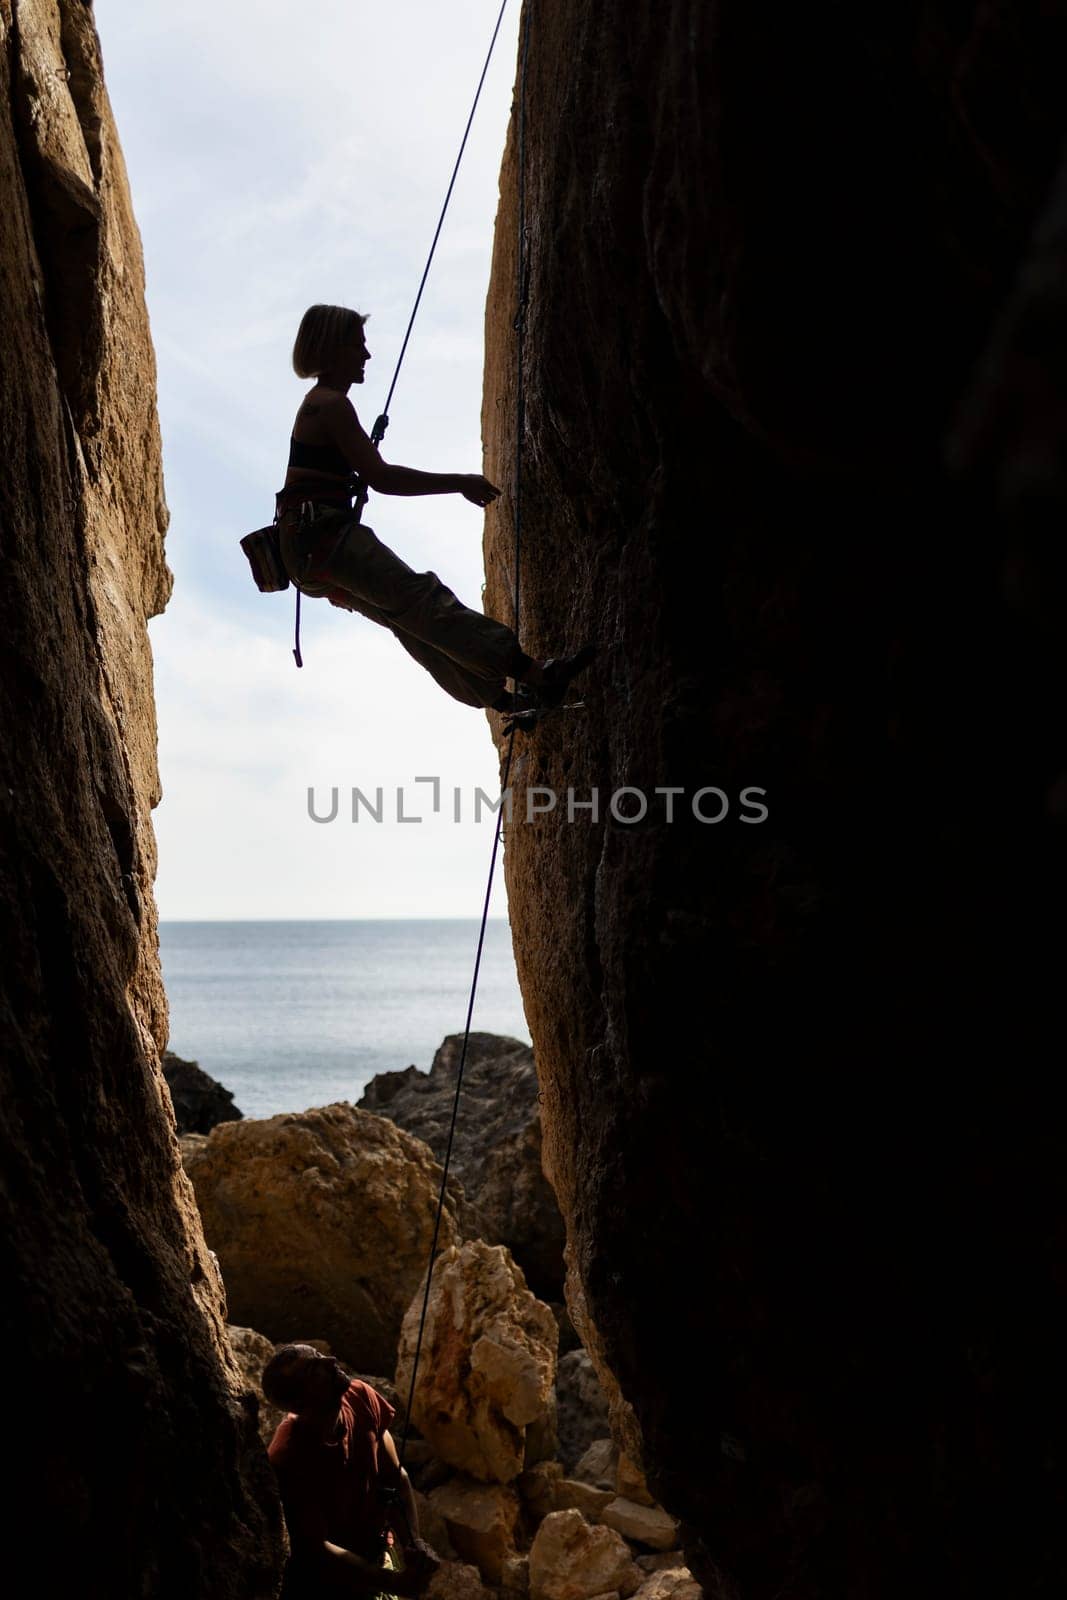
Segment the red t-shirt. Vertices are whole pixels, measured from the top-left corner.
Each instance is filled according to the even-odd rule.
[[[396,1411],[380,1394],[359,1379],[353,1379],[341,1400],[339,1416],[344,1428],[336,1443],[325,1443],[292,1413],[277,1427],[268,1452],[277,1476],[294,1556],[326,1540],[375,1561],[381,1556],[384,1509],[375,1491],[380,1476],[391,1477],[396,1472],[381,1446],[382,1435],[391,1425]]]

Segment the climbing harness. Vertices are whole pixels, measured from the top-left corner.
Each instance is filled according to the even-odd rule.
[[[528,294],[528,241],[526,223],[525,158],[525,123],[530,27],[533,0],[525,0],[520,57],[517,140],[518,191],[517,284],[517,307],[513,325],[517,340],[515,472],[513,502],[514,558],[513,581],[513,632],[520,637],[520,570],[522,515],[522,447],[524,423],[524,378],[523,345]],[[500,821],[495,829],[459,1062],[431,1246],[429,1256],[399,1454],[403,1466],[428,1308],[433,1268],[436,1257],[472,1022],[494,878],[504,824],[502,807]],[[502,794],[507,792],[513,756],[515,726],[508,733],[501,787]],[[505,0],[497,21],[497,30],[506,4]]]

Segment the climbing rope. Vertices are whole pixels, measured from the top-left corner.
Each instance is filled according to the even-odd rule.
[[[377,447],[382,441],[389,422],[388,413],[433,260],[488,69],[490,64],[507,2],[502,0],[449,183],[399,354],[382,411],[376,419],[372,429],[371,440]],[[360,519],[368,497],[368,487],[364,482],[361,486],[354,510]]]
[[[523,346],[528,289],[527,276],[527,240],[525,206],[525,119],[531,0],[525,0],[520,57],[517,154],[518,170],[518,281],[517,308],[513,326],[517,336],[517,377],[513,509],[514,551],[513,593],[513,629],[518,639],[520,627],[520,574],[522,491],[522,446],[524,427],[524,383]],[[494,835],[465,1024],[440,1187],[399,1454],[401,1465],[404,1461],[440,1229],[474,1009],[492,891],[504,821],[503,797],[508,793],[515,734],[514,724],[508,736],[501,786],[501,815]],[[504,7],[496,20],[498,30]]]
[[[372,444],[377,448],[382,442],[389,423],[388,413],[445,219],[484,83],[493,54],[507,2],[502,0],[444,200],[382,411],[375,420],[370,435]],[[369,497],[369,484],[352,476],[351,480],[355,496],[352,508],[355,522],[360,522]],[[293,658],[298,669],[303,666],[300,644],[301,610],[301,588],[296,584]],[[344,527],[334,549],[339,548],[344,532]],[[310,552],[305,562],[305,571],[310,560]]]

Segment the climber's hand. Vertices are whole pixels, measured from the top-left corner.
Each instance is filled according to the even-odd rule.
[[[485,477],[478,475],[466,475],[460,479],[461,492],[466,500],[480,507],[485,507],[499,496],[500,490],[489,482]]]

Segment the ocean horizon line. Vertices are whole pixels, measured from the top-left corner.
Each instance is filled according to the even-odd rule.
[[[407,917],[408,916],[392,916],[353,918],[327,917],[159,917],[159,926],[190,925],[288,925],[329,923],[343,925],[393,922],[398,923],[417,923],[458,922],[480,924],[480,916]],[[502,916],[493,916],[486,919],[488,923],[509,925],[510,919]]]

